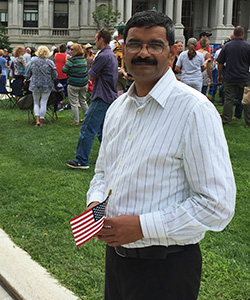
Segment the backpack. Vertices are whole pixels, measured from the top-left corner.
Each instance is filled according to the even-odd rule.
[[[116,47],[113,50],[113,51],[117,58],[118,63],[118,67],[121,68],[125,69],[124,65],[123,52],[123,47],[124,43],[119,44],[118,41],[115,41],[115,43]]]

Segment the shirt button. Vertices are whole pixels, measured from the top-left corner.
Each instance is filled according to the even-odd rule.
[[[123,163],[120,163],[119,166],[122,167],[123,167]]]
[[[137,112],[137,114],[141,114],[141,110],[140,108]]]
[[[128,140],[132,140],[132,137],[130,136],[129,135]]]

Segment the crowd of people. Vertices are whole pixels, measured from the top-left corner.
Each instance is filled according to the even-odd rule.
[[[51,52],[47,46],[41,46],[37,49],[30,47],[17,46],[14,50],[12,55],[10,56],[7,49],[0,50],[0,93],[6,93],[6,84],[9,77],[10,81],[11,91],[15,98],[16,102],[28,91],[32,93],[34,105],[34,112],[36,120],[35,126],[40,127],[45,125],[43,121],[47,110],[47,103],[51,92],[60,89],[64,91],[64,95],[68,96],[69,106],[72,110],[73,121],[72,125],[79,125],[79,106],[83,114],[83,119],[88,107],[86,96],[87,91],[92,91],[93,82],[88,79],[88,71],[92,66],[95,56],[93,52],[93,47],[89,42],[85,45],[71,42],[63,43],[57,47],[52,45]]]
[[[98,239],[106,243],[105,299],[197,299],[199,289],[202,263],[199,241],[203,238],[207,230],[220,231],[231,221],[234,213],[236,189],[227,145],[222,125],[230,125],[236,88],[242,99],[244,87],[250,85],[250,45],[244,39],[244,30],[240,25],[235,28],[230,41],[218,52],[215,60],[209,44],[210,33],[201,32],[199,42],[195,37],[188,38],[186,51],[181,41],[175,41],[173,21],[164,14],[153,11],[136,13],[125,25],[119,26],[113,40],[108,29],[97,30],[94,42],[98,51],[95,55],[92,44],[83,45],[71,42],[50,50],[45,46],[40,46],[37,51],[19,46],[15,48],[13,61],[4,58],[4,51],[0,50],[0,60],[3,80],[9,66],[18,83],[29,82],[29,89],[33,94],[36,126],[42,126],[49,94],[56,85],[64,86],[72,109],[73,125],[80,125],[79,104],[84,116],[77,144],[75,158],[66,162],[67,166],[74,169],[88,169],[90,153],[94,137],[98,137],[101,146],[87,197],[88,210],[105,200],[109,190],[113,190],[108,204],[103,228],[98,235]],[[222,117],[207,96],[211,87],[217,84],[224,84],[224,103]],[[250,109],[245,104],[244,111],[246,124],[250,125]],[[91,90],[91,101],[89,107],[86,101],[86,92]],[[20,85],[16,85],[15,95],[19,97]]]

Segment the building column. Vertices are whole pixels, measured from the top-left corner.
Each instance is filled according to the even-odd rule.
[[[219,27],[224,26],[223,22],[223,18],[224,4],[224,0],[216,0],[216,27]]]
[[[132,14],[132,0],[126,0],[125,3],[125,12],[124,21],[125,23],[131,18]]]
[[[174,13],[175,32],[175,40],[184,40],[184,27],[181,22],[182,18],[182,0],[175,0],[174,11],[175,15]]]
[[[88,17],[89,5],[88,0],[82,0],[80,7],[80,27],[88,26]]]
[[[120,17],[118,21],[122,21],[122,22],[126,21],[123,19],[125,19],[124,12],[124,1],[119,0],[118,2],[117,0],[117,10],[121,13]]]
[[[74,29],[78,29],[79,27],[79,11],[80,5],[79,0],[69,0],[69,30]]]
[[[229,0],[225,1],[225,26],[228,27],[233,27],[232,22],[233,5],[233,0]]]
[[[19,0],[9,0],[8,3],[8,34],[10,37],[13,36],[20,36],[21,34],[21,30],[23,27],[23,2],[22,2]],[[11,37],[10,40],[11,42]]]
[[[173,20],[173,13],[174,1],[172,0],[165,0],[165,14],[170,18]]]
[[[92,17],[92,13],[96,10],[96,1],[94,0],[89,0],[89,20],[88,24],[92,26],[94,25],[94,21]]]
[[[49,1],[47,0],[40,0],[38,4],[38,28],[48,28],[49,26]]]
[[[208,26],[208,22],[209,10],[209,0],[204,0],[203,2],[202,17],[202,30],[207,30]]]

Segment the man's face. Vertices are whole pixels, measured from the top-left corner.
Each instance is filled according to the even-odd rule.
[[[126,40],[126,45],[130,43],[136,43],[143,44],[141,50],[137,53],[130,53],[126,46],[124,47],[124,57],[126,65],[129,71],[133,76],[136,82],[137,80],[143,82],[150,82],[155,83],[165,74],[168,69],[168,62],[170,51],[169,44],[166,35],[166,29],[161,26],[155,26],[150,28],[144,27],[133,27],[129,29],[128,34]],[[163,45],[162,53],[156,54],[150,54],[145,46],[150,44],[153,45]]]
[[[98,33],[96,33],[95,38],[95,43],[98,50],[101,50],[102,46],[101,40],[103,39],[101,37],[98,41]]]

